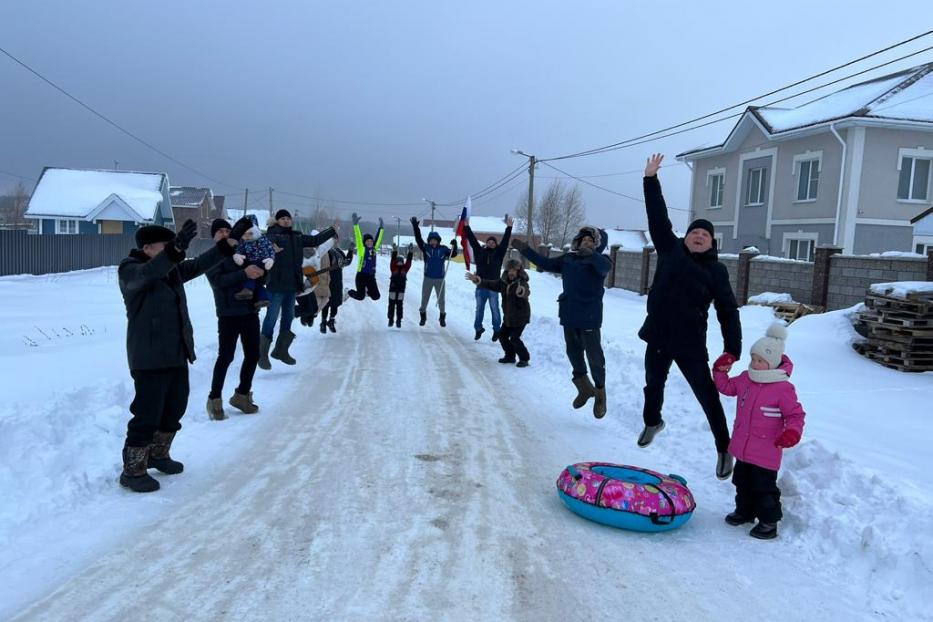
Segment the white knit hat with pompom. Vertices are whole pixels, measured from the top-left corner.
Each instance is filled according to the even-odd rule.
[[[775,323],[770,326],[766,332],[766,335],[754,343],[751,349],[751,354],[756,354],[767,361],[771,369],[775,369],[780,365],[785,348],[785,342],[788,334],[785,326],[779,323]]]

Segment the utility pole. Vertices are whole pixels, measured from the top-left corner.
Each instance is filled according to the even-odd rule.
[[[536,157],[532,155],[529,157],[529,183],[528,206],[528,211],[526,227],[527,239],[527,243],[533,246],[533,228],[534,190],[534,176],[536,161]]]
[[[269,216],[271,219],[274,215],[273,204],[273,188],[270,186],[268,190],[269,198]]]
[[[431,217],[432,221],[431,226],[431,231],[434,232],[435,224],[435,216],[436,204],[434,200],[430,201],[431,205]]]
[[[119,162],[116,160],[114,160],[114,171],[118,171],[119,170],[118,168]]]
[[[249,191],[247,187],[245,190],[244,202],[243,207],[243,217],[246,217],[247,213],[247,208]]]
[[[397,229],[396,242],[395,242],[397,246],[400,245],[400,226],[401,218],[397,216],[396,215],[397,225]]]

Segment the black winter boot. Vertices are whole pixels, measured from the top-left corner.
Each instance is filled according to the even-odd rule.
[[[158,481],[147,474],[147,465],[149,460],[150,446],[138,447],[124,446],[122,454],[123,460],[123,470],[119,479],[120,485],[135,492],[144,493],[159,490],[160,486]]]
[[[271,357],[288,365],[294,365],[298,362],[291,357],[288,350],[295,337],[293,332],[282,330],[279,334],[274,348],[270,355]]]
[[[336,333],[335,321],[336,320],[332,318],[328,321],[327,326],[331,333]]]
[[[498,358],[498,362],[504,364],[515,364],[516,361],[515,358],[512,358],[505,356],[499,359]]]
[[[498,341],[500,337],[501,331],[494,330],[491,339],[494,343]]]
[[[574,399],[572,405],[574,409],[581,409],[590,399],[596,395],[596,390],[587,376],[583,375],[572,379],[573,384],[577,387],[578,393]]]
[[[481,328],[475,330],[474,340],[479,340],[484,333],[485,329],[481,327]]]
[[[768,540],[776,538],[778,534],[777,529],[777,523],[772,523],[760,522],[750,530],[749,535],[755,538],[763,540]]]
[[[754,518],[749,518],[741,514],[737,510],[728,514],[724,519],[726,523],[732,526],[738,526],[749,523],[754,522]]]
[[[153,442],[151,446],[148,461],[148,467],[156,469],[163,473],[172,475],[182,473],[184,468],[183,463],[173,460],[170,456],[170,448],[176,433],[157,431],[153,437]]]
[[[401,328],[401,324],[402,320],[399,316],[396,320],[395,324],[396,328]]]
[[[422,310],[419,311],[420,317],[419,325],[421,326],[425,326],[427,318],[426,313],[426,311]]]
[[[446,327],[446,313],[441,313],[439,318],[439,322],[441,327]]]
[[[607,404],[606,387],[595,388],[595,399],[593,409],[594,418],[600,419],[605,416],[607,409]]]
[[[320,331],[323,335],[327,333],[328,323],[322,320],[320,324]]]
[[[271,346],[271,338],[261,335],[260,340],[260,356],[258,364],[258,368],[265,370],[271,370],[271,362],[269,359],[269,353]]]

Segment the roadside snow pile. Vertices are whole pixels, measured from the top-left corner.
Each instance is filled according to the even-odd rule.
[[[767,305],[779,303],[793,303],[794,301],[790,294],[786,293],[764,292],[748,298],[748,303],[756,305]]]
[[[933,294],[933,282],[927,281],[903,281],[899,282],[874,283],[870,286],[870,290],[873,294],[905,299],[912,294]]]

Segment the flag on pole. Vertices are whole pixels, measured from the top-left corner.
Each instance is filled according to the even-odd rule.
[[[464,259],[466,269],[470,271],[471,258],[471,248],[468,242],[465,229],[469,222],[471,207],[471,198],[468,196],[466,200],[456,227],[456,235],[459,239]]]

